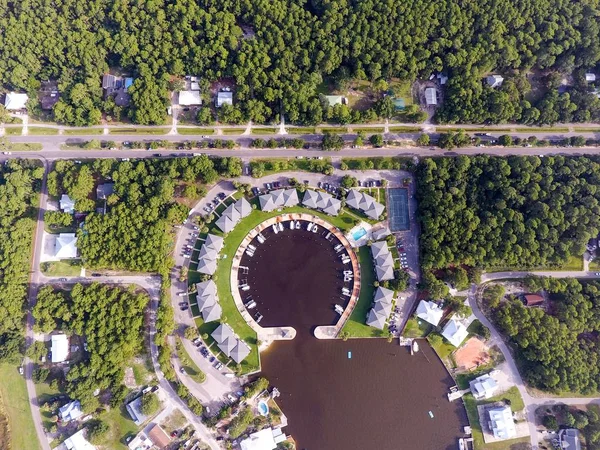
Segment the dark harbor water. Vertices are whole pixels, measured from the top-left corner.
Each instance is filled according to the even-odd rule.
[[[282,393],[278,401],[289,421],[286,432],[295,438],[299,449],[314,450],[454,450],[467,418],[461,401],[450,403],[445,395],[454,382],[427,343],[421,343],[421,351],[413,356],[395,341],[391,344],[384,339],[336,340],[318,340],[311,334],[315,326],[335,323],[338,317],[332,306],[336,303],[346,306],[340,296],[344,282],[341,273],[346,268],[332,249],[338,242],[328,242],[321,235],[290,229],[286,222],[284,233],[270,234],[264,244],[255,244],[257,249],[253,258],[244,257],[243,264],[249,267],[248,280],[251,290],[241,293],[243,298],[252,295],[263,318],[262,326],[291,325],[299,332],[293,341],[275,343],[265,352],[261,353],[262,373]]]

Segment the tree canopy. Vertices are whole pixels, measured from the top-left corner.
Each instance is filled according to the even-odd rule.
[[[418,214],[422,231],[420,242],[423,256],[422,262],[425,269],[434,269],[460,265],[486,268],[493,267],[527,268],[562,265],[572,256],[581,256],[589,239],[597,236],[600,230],[600,164],[598,158],[553,156],[547,157],[493,157],[480,155],[472,157],[462,156],[454,158],[425,158],[417,169]]]

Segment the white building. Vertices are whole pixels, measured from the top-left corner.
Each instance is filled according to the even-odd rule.
[[[74,213],[74,209],[75,203],[68,195],[64,194],[61,197],[59,202],[60,208],[63,212],[70,214]]]
[[[201,96],[200,95],[200,91],[194,90],[188,90],[184,91],[179,91],[179,105],[185,106],[198,105],[202,104]]]
[[[470,384],[471,391],[474,398],[478,400],[492,398],[490,397],[494,396],[498,388],[498,384],[496,380],[489,375],[491,374],[485,374],[471,381]]]
[[[241,450],[274,450],[277,446],[274,437],[272,428],[266,428],[262,430],[252,434],[247,438],[240,442],[240,446]]]
[[[216,102],[216,107],[220,107],[225,104],[232,105],[233,105],[233,93],[229,91],[221,91],[217,93]]]
[[[55,244],[55,254],[54,256],[58,259],[68,259],[77,257],[77,238],[75,233],[60,233],[56,239]]]
[[[516,437],[516,429],[510,406],[504,406],[491,408],[488,411],[490,419],[489,426],[495,438],[502,440],[510,439]]]
[[[57,363],[65,361],[67,359],[69,351],[69,338],[64,334],[56,334],[51,337],[51,363]]]
[[[493,75],[489,75],[486,79],[487,84],[491,87],[493,88],[500,87],[505,79],[500,75],[496,74],[491,74]]]
[[[96,447],[86,440],[84,435],[85,429],[82,429],[65,440],[64,443],[67,449],[68,450],[96,450]]]
[[[10,111],[17,110],[21,110],[26,108],[26,104],[28,100],[28,94],[22,93],[8,92],[5,97],[5,101],[4,105],[6,109]]]
[[[76,400],[65,405],[59,409],[59,415],[60,419],[64,422],[68,422],[72,420],[76,420],[83,415],[83,411],[81,409],[80,401]]]
[[[596,80],[596,75],[593,73],[587,73],[586,72],[585,77],[586,82],[595,82]]]
[[[430,301],[421,300],[417,308],[416,313],[417,317],[435,326],[438,325],[443,315],[443,311],[437,303]]]
[[[437,92],[435,88],[431,87],[425,89],[425,93],[426,103],[429,106],[433,105],[437,105]]]
[[[463,323],[458,321],[454,316],[449,321],[444,328],[442,332],[442,336],[448,340],[454,347],[459,347],[464,340],[468,335],[467,329]]]

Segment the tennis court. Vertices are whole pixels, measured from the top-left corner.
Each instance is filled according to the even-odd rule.
[[[405,231],[410,229],[408,202],[408,189],[403,188],[388,189],[389,196],[388,211],[390,229],[392,232]]]

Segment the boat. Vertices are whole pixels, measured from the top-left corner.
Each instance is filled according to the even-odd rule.
[[[278,226],[277,228],[277,224],[273,224],[272,227],[273,230],[276,235],[279,231]]]
[[[417,340],[413,340],[412,345],[412,351],[413,353],[417,353],[419,350],[419,346]]]
[[[335,311],[339,314],[342,315],[344,311],[344,308],[341,306],[337,304],[336,303],[334,307]]]
[[[300,221],[296,221],[295,223],[295,227],[296,229],[300,229]]]
[[[290,229],[293,230],[294,230],[294,221],[290,221]]]
[[[434,416],[433,413],[431,412],[433,411],[429,411],[428,413],[431,419],[432,418],[433,420]]]

